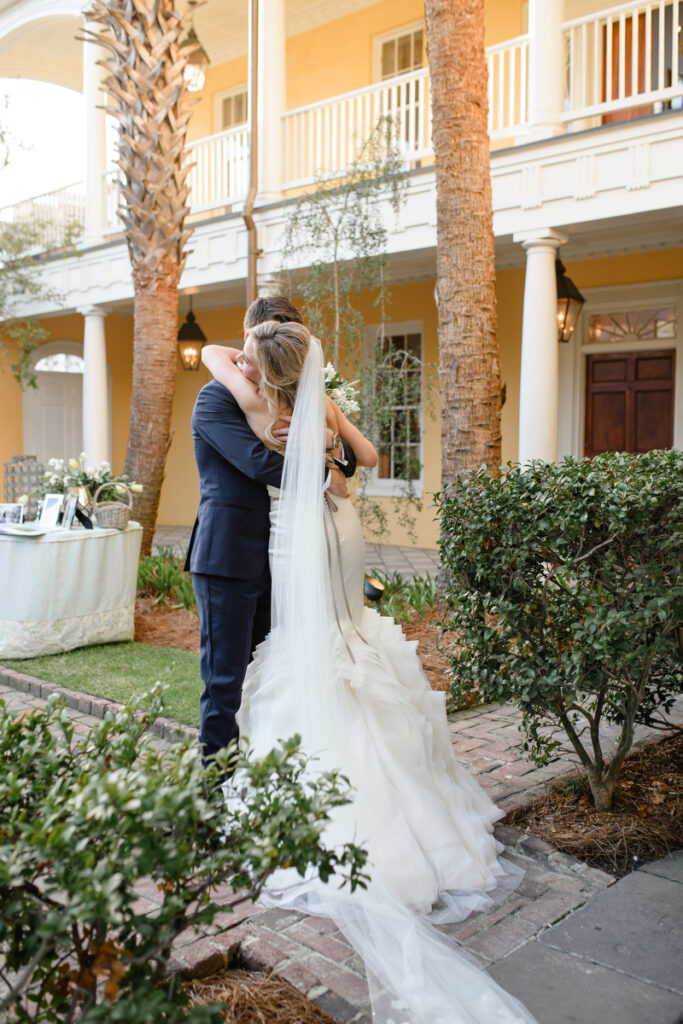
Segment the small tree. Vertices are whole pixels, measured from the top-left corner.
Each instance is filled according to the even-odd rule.
[[[49,336],[49,331],[35,318],[22,315],[22,306],[32,299],[58,302],[60,298],[54,290],[45,285],[42,275],[42,265],[37,256],[48,228],[55,234],[54,226],[35,217],[25,217],[19,220],[0,221],[0,334],[13,339],[17,344],[10,370],[20,386],[36,387],[37,381],[31,365],[31,355],[38,345]],[[11,161],[12,140],[6,128],[0,122],[0,174]],[[64,250],[70,247],[79,230],[79,225],[72,221],[64,226],[58,248]],[[8,351],[7,346],[2,344],[3,351]]]
[[[379,449],[390,434],[397,406],[420,406],[431,391],[420,355],[394,351],[384,330],[390,305],[387,212],[396,216],[402,207],[407,187],[405,162],[396,139],[396,124],[390,117],[381,117],[369,137],[360,144],[355,158],[341,179],[319,178],[310,192],[299,198],[286,221],[283,251],[283,275],[290,291],[302,294],[306,321],[313,334],[319,336],[336,368],[360,380],[360,427]],[[413,481],[420,475],[419,461],[407,459],[401,469],[401,498],[393,504],[399,522],[410,531],[415,523],[411,511],[422,508],[414,493]],[[360,515],[366,527],[378,536],[387,530],[387,515],[381,504],[370,499],[366,492],[368,478],[365,472],[358,494]],[[372,290],[380,328],[374,344],[366,344],[364,318],[356,305],[359,292]]]
[[[336,871],[353,886],[364,885],[365,851],[352,845],[327,850],[320,837],[334,807],[349,802],[349,782],[334,772],[311,776],[295,736],[259,761],[241,753],[237,763],[244,803],[228,812],[216,783],[230,752],[208,770],[201,767],[196,744],[185,742],[162,749],[150,743],[147,732],[160,707],[159,696],[124,708],[116,719],[111,714],[86,737],[75,737],[73,725],[57,702],[49,701],[47,709],[13,717],[0,701],[0,1019],[9,1022],[91,1022],[135,1024],[223,1019],[217,1011],[197,1008],[190,1011],[178,979],[168,973],[172,942],[188,926],[209,926],[219,911],[229,911],[235,903],[257,896],[273,870],[290,865],[303,873],[310,864],[325,881]],[[139,884],[144,880],[155,882],[159,906],[150,911],[140,900]],[[216,887],[227,882],[236,896],[218,904],[211,899]]]
[[[524,746],[538,763],[544,763],[559,743],[553,735],[563,729],[586,772],[597,808],[610,809],[621,765],[632,744],[636,723],[672,727],[665,718],[683,682],[683,452],[656,451],[641,455],[609,453],[590,461],[566,459],[559,465],[538,463],[524,469],[509,466],[498,479],[489,477],[484,468],[457,480],[438,497],[442,529],[441,554],[447,577],[445,631],[456,634],[450,649],[455,701],[477,689],[484,701],[515,701],[523,712]],[[613,751],[604,750],[600,726],[606,721],[618,725]]]

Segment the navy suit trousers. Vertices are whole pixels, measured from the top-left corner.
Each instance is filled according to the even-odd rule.
[[[193,573],[192,579],[199,610],[201,645],[200,667],[204,688],[200,701],[200,739],[205,759],[240,737],[235,715],[240,707],[244,677],[255,647],[265,638],[270,630],[271,580],[267,568],[257,580],[247,580]]]

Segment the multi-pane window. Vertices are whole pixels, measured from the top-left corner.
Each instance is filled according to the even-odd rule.
[[[82,357],[78,355],[61,352],[45,356],[38,361],[35,366],[36,372],[80,373],[84,373],[84,361]]]
[[[376,480],[389,482],[418,481],[421,475],[421,445],[422,335],[420,330],[398,330],[390,328],[378,353],[376,362],[378,398],[381,408]]]
[[[423,66],[424,46],[424,32],[421,27],[397,35],[382,42],[380,56],[380,75],[382,80],[418,69]]]
[[[655,341],[675,338],[677,334],[676,311],[674,307],[635,310],[627,312],[602,313],[591,316],[589,320],[588,339],[591,344],[616,342],[618,343],[631,340],[650,340]]]
[[[243,87],[218,96],[219,126],[217,130],[224,131],[245,124],[248,116],[248,96],[246,88]]]

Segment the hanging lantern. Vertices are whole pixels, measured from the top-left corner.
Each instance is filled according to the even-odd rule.
[[[192,297],[190,297],[190,307],[185,320],[179,329],[177,337],[179,357],[184,370],[198,370],[200,365],[202,348],[206,341],[206,336],[197,322],[192,309]]]
[[[564,265],[558,257],[555,264],[556,268],[557,300],[558,338],[559,342],[569,342],[573,334],[582,309],[586,301],[573,282],[566,274]]]
[[[190,92],[196,92],[201,90],[205,81],[205,69],[210,63],[208,55],[200,43],[194,27],[194,10],[197,0],[189,0],[189,6],[191,13],[191,24],[186,36],[179,44],[181,49],[189,48],[190,51],[183,74],[184,79]]]

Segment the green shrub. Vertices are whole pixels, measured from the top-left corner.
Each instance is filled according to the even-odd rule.
[[[447,579],[445,630],[458,633],[451,650],[454,700],[477,687],[484,701],[516,701],[522,710],[527,749],[541,764],[556,746],[555,732],[564,730],[587,773],[597,807],[609,808],[621,764],[631,745],[636,722],[659,726],[681,688],[683,628],[683,452],[656,451],[641,455],[610,453],[591,460],[564,459],[559,465],[536,463],[524,469],[508,466],[497,479],[486,475],[485,469],[463,477],[437,497],[442,527],[441,555]],[[611,753],[602,750],[600,728],[604,720],[619,724],[618,736]]]
[[[163,604],[173,601],[171,607],[178,608],[182,607],[197,613],[197,605],[190,575],[183,570],[184,557],[176,555],[171,548],[160,548],[157,554],[141,557],[138,568],[138,591],[145,594],[157,595],[152,605]]]
[[[324,880],[338,866],[353,887],[364,882],[365,851],[351,845],[331,852],[322,845],[321,834],[333,807],[349,802],[348,781],[332,772],[310,778],[296,736],[260,760],[238,754],[245,802],[241,810],[226,811],[217,783],[228,752],[207,770],[201,766],[196,746],[188,741],[164,748],[150,742],[147,732],[160,707],[158,691],[125,709],[115,719],[110,715],[87,736],[78,737],[59,702],[49,702],[46,709],[13,717],[0,702],[0,983],[0,1019],[15,1022],[105,1022],[113,1024],[218,1020],[211,1008],[189,1010],[180,984],[165,972],[173,940],[185,927],[210,925],[217,911],[231,908],[230,901],[217,907],[210,894],[225,881],[241,896],[256,896],[273,869],[290,865],[302,872],[313,864]],[[141,906],[136,885],[145,878],[157,884],[161,905],[149,914]]]

